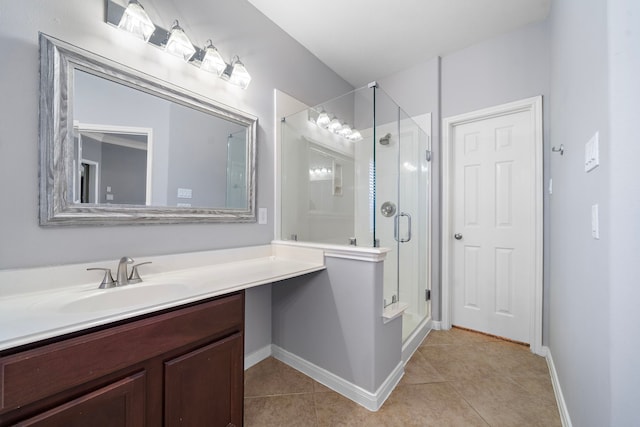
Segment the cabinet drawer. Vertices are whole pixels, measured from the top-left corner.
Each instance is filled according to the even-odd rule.
[[[242,330],[244,313],[242,293],[169,312],[100,331],[69,339],[13,355],[0,358],[0,414],[17,408],[128,367],[189,344],[212,337],[228,335]]]
[[[145,425],[145,372],[141,372],[114,383],[36,416],[18,423],[18,427],[82,427],[86,426],[99,427],[119,426],[128,427],[136,427]]]

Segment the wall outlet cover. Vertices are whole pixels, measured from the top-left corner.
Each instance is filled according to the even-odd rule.
[[[268,215],[267,208],[259,208],[258,213],[258,223],[263,225],[266,224],[267,224],[267,218],[268,220],[267,213]]]

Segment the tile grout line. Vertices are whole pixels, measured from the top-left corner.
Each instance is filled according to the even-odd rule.
[[[319,427],[320,423],[319,424],[318,412],[316,396],[315,388],[314,390],[313,395],[314,413],[315,413],[316,427]],[[314,386],[315,387],[315,383]]]

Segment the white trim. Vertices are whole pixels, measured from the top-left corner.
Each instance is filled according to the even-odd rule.
[[[568,410],[560,384],[551,353],[550,349],[544,345],[541,350],[545,355],[550,374],[551,379],[562,424],[563,427],[572,427],[572,424]]]
[[[408,307],[409,305],[403,302],[397,302],[391,304],[384,308],[382,313],[383,323],[385,324],[403,315]]]
[[[248,369],[260,362],[266,359],[272,355],[272,348],[271,343],[261,348],[250,354],[245,354],[244,361],[244,370]]]
[[[431,317],[427,317],[416,327],[412,333],[403,344],[402,349],[402,360],[405,365],[420,346],[424,340],[428,335],[432,329],[432,321]]]
[[[95,168],[94,172],[95,176],[94,183],[94,188],[95,202],[86,202],[89,203],[100,203],[100,163],[92,160],[81,158],[80,163],[80,169],[84,163],[92,166]],[[77,173],[74,172],[73,176],[74,184],[74,191],[75,189],[75,181]],[[74,197],[74,203],[81,203],[80,199],[82,195],[76,200]]]
[[[523,111],[528,111],[531,116],[532,127],[534,134],[535,156],[534,164],[535,182],[535,273],[534,286],[531,297],[533,302],[531,311],[530,328],[530,341],[531,351],[537,354],[542,353],[542,314],[543,300],[542,295],[543,281],[543,152],[542,95],[525,99],[443,119],[442,130],[442,267],[442,329],[451,329],[450,266],[451,262],[450,249],[450,237],[453,232],[450,214],[451,195],[452,153],[452,144],[450,140],[453,128],[459,125]]]
[[[386,248],[375,248],[360,246],[355,246],[328,244],[282,240],[273,240],[272,245],[288,246],[304,248],[320,249],[324,251],[324,257],[339,258],[371,262],[383,262],[390,249]]]
[[[377,411],[383,404],[397,385],[404,374],[404,363],[400,362],[394,369],[374,394],[346,380],[283,349],[276,345],[272,345],[272,356],[277,359],[286,364],[312,378],[320,383],[366,408],[371,411]]]
[[[431,324],[431,329],[434,330],[443,330],[442,323],[443,322],[439,321],[433,320]]]

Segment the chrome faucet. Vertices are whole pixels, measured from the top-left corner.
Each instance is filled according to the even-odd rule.
[[[97,270],[104,271],[104,277],[99,287],[101,289],[123,286],[130,284],[143,282],[138,272],[137,267],[152,263],[149,261],[140,263],[132,266],[130,274],[127,270],[127,264],[131,264],[135,261],[129,257],[125,257],[120,258],[118,265],[116,277],[114,281],[110,268],[89,268],[86,270]]]
[[[118,264],[116,279],[116,286],[123,286],[129,284],[127,268],[127,264],[131,264],[135,261],[127,256],[121,258]]]

